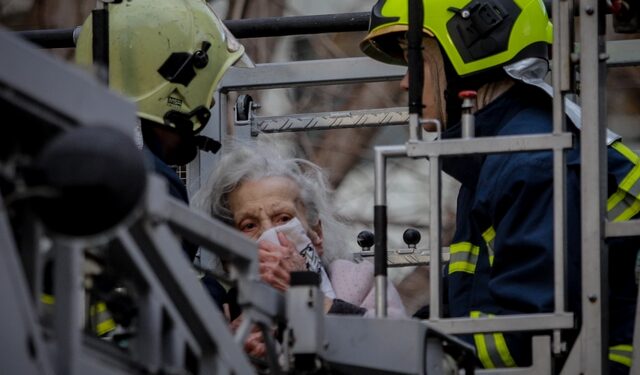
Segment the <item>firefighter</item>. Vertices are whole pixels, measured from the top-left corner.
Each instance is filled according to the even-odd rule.
[[[178,166],[187,164],[195,158],[199,148],[210,146],[216,142],[199,134],[210,119],[210,109],[213,105],[213,94],[221,78],[229,67],[245,60],[243,46],[237,41],[211,9],[203,0],[133,0],[113,3],[108,6],[109,53],[108,78],[110,88],[130,98],[136,103],[146,152],[151,155],[157,171],[169,179],[171,194],[187,202],[187,192],[177,175],[168,165]],[[88,17],[83,26],[77,42],[76,63],[93,69],[92,17]],[[189,251],[189,255],[192,259],[195,251]]]
[[[461,182],[457,205],[456,230],[450,249],[451,258],[445,273],[450,317],[475,317],[552,312],[554,308],[553,251],[553,156],[551,151],[452,157],[443,159],[443,170]],[[424,62],[423,117],[439,119],[446,126],[441,138],[461,138],[461,100],[457,95],[464,90],[478,91],[474,107],[476,137],[548,133],[552,132],[552,101],[542,81],[548,70],[548,49],[552,41],[552,27],[541,0],[423,0],[424,11],[422,49]],[[634,267],[638,258],[638,238],[609,240],[609,373],[627,373],[631,365],[633,325],[638,288]],[[408,2],[404,0],[380,0],[373,6],[369,33],[360,45],[363,52],[374,59],[392,64],[407,65]],[[639,217],[640,164],[638,156],[614,137],[607,148],[608,166],[608,190],[607,217],[613,222]],[[580,276],[580,145],[578,141],[566,153],[568,307],[579,319],[581,308]],[[494,333],[469,335],[462,337],[475,346],[480,364],[486,368],[526,366],[531,363],[531,333]],[[578,134],[579,114],[572,111],[567,131]],[[571,344],[577,331],[564,332],[564,338]],[[406,76],[400,84],[407,89],[410,77]]]
[[[199,149],[217,151],[219,143],[200,134],[210,118],[210,108],[214,105],[213,94],[223,76],[230,66],[250,61],[244,54],[244,48],[233,36],[204,0],[129,0],[121,2],[108,3],[108,79],[109,87],[136,102],[144,148],[151,169],[168,179],[170,193],[188,204],[188,198],[186,188],[171,166],[185,165],[196,157]],[[93,71],[93,21],[91,15],[84,23],[77,42],[76,62]],[[226,292],[215,279],[205,275],[203,282],[220,307],[224,301]],[[191,261],[195,258],[197,247],[184,242],[183,249]]]

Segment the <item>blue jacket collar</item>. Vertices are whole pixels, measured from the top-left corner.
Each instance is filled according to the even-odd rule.
[[[486,106],[475,113],[475,137],[489,137],[498,135],[503,127],[520,111],[533,103],[539,104],[545,102],[540,96],[542,93],[539,89],[518,82],[515,85]],[[468,155],[443,158],[443,171],[465,185],[472,187],[477,183],[479,174],[486,155]],[[459,122],[445,129],[442,135],[442,139],[453,139],[461,137],[461,123]]]

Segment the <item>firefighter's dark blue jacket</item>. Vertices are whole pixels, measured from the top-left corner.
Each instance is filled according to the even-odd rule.
[[[163,161],[150,149],[145,146],[144,151],[148,164],[148,168],[166,179],[168,186],[170,195],[188,205],[189,201],[186,187],[180,179],[176,172]],[[202,282],[205,287],[220,309],[222,309],[222,305],[227,301],[227,294],[223,286],[214,278],[208,274],[202,277]],[[182,240],[183,251],[191,262],[193,261],[197,251],[197,247],[189,242]]]
[[[450,261],[446,271],[449,309],[451,317],[479,317],[491,315],[550,312],[554,311],[553,242],[553,156],[551,151],[539,151],[450,158],[443,160],[443,170],[462,183],[457,202],[456,231],[450,249]],[[640,241],[637,237],[618,239],[609,242],[610,321],[610,368],[613,373],[627,373],[632,355],[633,321],[637,294],[636,265]],[[538,88],[517,84],[476,114],[476,137],[546,133],[552,132],[552,100]],[[566,199],[567,232],[568,308],[580,317],[580,148],[578,132],[572,125],[567,125],[574,134],[574,147],[566,152]],[[608,193],[607,212],[609,220],[618,221],[639,216],[640,164],[637,156],[619,141],[608,147]],[[476,346],[478,357],[485,368],[529,365],[531,361],[530,334],[505,333],[468,335],[465,339]],[[459,123],[444,134],[444,138],[455,137],[459,130]],[[565,336],[572,341],[571,333]]]

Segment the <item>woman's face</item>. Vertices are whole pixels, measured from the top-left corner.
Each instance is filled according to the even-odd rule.
[[[309,233],[310,227],[306,218],[306,210],[300,198],[300,190],[297,184],[289,178],[283,177],[268,177],[257,180],[244,181],[239,187],[229,194],[229,205],[233,216],[234,226],[246,235],[254,240],[259,238],[263,232],[271,228],[285,224],[294,218],[298,219]],[[314,232],[310,237],[318,233]]]

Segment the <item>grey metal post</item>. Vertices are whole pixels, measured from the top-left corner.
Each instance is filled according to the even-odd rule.
[[[286,293],[286,307],[288,323],[288,328],[293,330],[294,336],[290,343],[285,343],[285,345],[290,345],[291,354],[311,354],[318,353],[322,350],[324,325],[323,322],[323,299],[317,285],[294,285],[289,288]]]
[[[441,161],[438,156],[432,156],[429,158],[430,166],[430,226],[430,297],[430,320],[438,320],[441,316],[441,295],[440,291],[441,269],[441,239],[440,235],[441,225]]]
[[[7,210],[1,194],[0,197],[0,255],[3,259],[0,263],[0,293],[4,305],[0,310],[0,329],[2,333],[3,340],[0,346],[0,373],[34,375],[46,375],[53,374],[54,370],[46,348],[44,339],[38,323],[38,318],[33,299],[24,273],[20,263],[18,247],[16,247]]]
[[[43,281],[43,272],[42,272],[44,260],[40,250],[40,241],[42,234],[42,228],[32,212],[26,212],[19,225],[22,231],[19,248],[24,270],[29,286],[34,306],[40,306],[40,298]]]
[[[461,117],[462,133],[462,139],[468,139],[475,137],[475,117],[472,112],[475,105],[476,98],[477,94],[475,91],[468,90],[460,93],[459,96],[462,100],[462,113]]]
[[[57,374],[79,375],[78,367],[81,353],[81,330],[82,318],[81,313],[82,309],[81,302],[82,285],[81,280],[81,267],[83,259],[82,249],[77,242],[63,243],[57,240],[54,245],[55,256],[54,265],[54,294],[55,298],[54,329],[57,347],[55,365]]]
[[[634,332],[632,346],[635,350],[633,352],[632,362],[632,366],[630,370],[630,374],[636,374],[640,373],[640,350],[638,350],[640,347],[640,288],[638,294],[638,298],[636,302],[636,310],[634,328]]]
[[[581,143],[581,183],[582,279],[582,299],[583,363],[584,374],[606,374],[608,369],[607,362],[608,322],[607,305],[607,280],[608,258],[607,249],[603,239],[605,213],[604,209],[606,180],[604,179],[606,170],[605,128],[603,125],[605,117],[605,94],[604,79],[606,74],[604,32],[604,26],[601,22],[599,4],[598,0],[581,0],[580,5],[580,39],[589,43],[582,43],[580,52],[582,120]]]
[[[374,216],[375,256],[374,263],[375,267],[376,317],[386,317],[387,313],[387,276],[386,272],[387,252],[387,240],[386,233],[387,229],[386,196],[386,158],[382,147],[375,147],[374,190],[375,188]]]
[[[409,116],[409,125],[410,137],[410,141],[422,141],[422,127],[419,114],[411,113]]]
[[[92,55],[93,63],[96,68],[98,79],[106,85],[109,86],[109,18],[108,5],[106,1],[97,0],[96,9],[93,10],[91,14],[92,20]]]
[[[553,89],[553,134],[563,134],[566,127],[564,105],[564,95],[570,88],[570,62],[569,58],[570,46],[570,18],[573,18],[569,0],[561,0],[552,3],[552,17],[554,26],[553,61],[552,77]],[[566,287],[565,283],[566,271],[566,229],[565,206],[566,198],[565,179],[566,173],[565,152],[561,149],[553,149],[553,170],[554,186],[553,190],[554,236],[553,240],[554,248],[554,291],[555,313],[563,313],[566,309]],[[553,330],[553,352],[558,355],[562,350],[562,344],[559,330]]]
[[[445,373],[443,368],[444,360],[444,353],[442,345],[442,341],[436,337],[427,338],[425,361],[426,360],[425,366],[426,370],[426,374],[433,375],[439,375]]]
[[[387,227],[386,204],[386,158],[391,157],[406,156],[406,146],[378,146],[374,148],[375,155],[374,186],[374,210],[375,214],[374,218],[375,234],[375,277],[376,299],[376,317],[386,317],[387,313],[387,240],[386,233]]]
[[[161,368],[164,354],[171,354],[162,352],[162,316],[163,310],[160,301],[153,296],[149,290],[139,298],[139,311],[137,340],[133,340],[132,344],[135,348],[139,357],[146,367],[150,372],[156,372]]]

